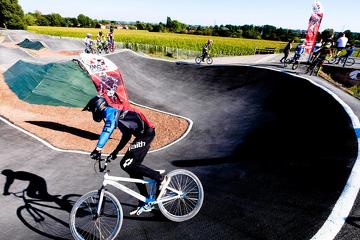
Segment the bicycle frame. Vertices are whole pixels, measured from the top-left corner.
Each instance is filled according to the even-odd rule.
[[[132,190],[125,186],[117,182],[128,182],[146,184],[151,184],[152,188],[151,187],[152,190],[154,186],[156,182],[156,181],[151,179],[147,180],[136,179],[123,177],[110,176],[108,173],[105,173],[102,187],[100,190],[100,195],[98,208],[97,213],[99,217],[101,209],[101,208],[103,200],[105,188],[108,184],[136,198],[141,201],[146,203],[150,203],[154,205],[163,202],[168,201],[179,198],[184,194],[182,192],[168,186],[165,188],[175,193],[176,195],[159,199],[149,198],[146,197],[133,190]]]

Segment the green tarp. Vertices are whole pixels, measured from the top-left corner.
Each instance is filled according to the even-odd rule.
[[[32,41],[28,39],[26,39],[21,42],[16,45],[18,45],[24,48],[27,48],[37,50],[39,50],[45,47],[44,46],[40,41]]]
[[[20,99],[29,103],[38,104],[58,106],[77,107],[81,107],[85,106],[89,99],[98,94],[89,76],[79,68],[78,64],[70,61],[68,62],[44,64],[46,65],[26,62],[20,60],[5,72],[5,81],[11,89]]]

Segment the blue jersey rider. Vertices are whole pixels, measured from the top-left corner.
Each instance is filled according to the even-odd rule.
[[[145,157],[155,136],[155,129],[152,123],[139,111],[124,105],[122,110],[119,110],[108,105],[104,98],[96,96],[90,100],[83,110],[92,112],[93,120],[97,122],[104,120],[105,124],[95,149],[92,152],[90,156],[94,159],[99,159],[103,148],[116,128],[119,128],[122,134],[122,137],[118,145],[108,157],[108,159],[116,159],[117,155],[125,146],[130,140],[133,135],[135,138],[120,162],[120,167],[129,174],[131,178],[143,179],[143,176],[156,180],[158,184],[157,194],[157,198],[159,198],[164,194],[165,186],[169,183],[170,178],[166,176],[162,176],[159,172],[145,166],[141,164]],[[143,207],[142,211],[151,211],[152,208],[148,208],[143,202],[139,202],[139,205],[136,210],[131,212],[131,215],[136,213]],[[140,194],[149,198],[145,184],[137,184]]]
[[[293,61],[295,61],[299,60],[301,56],[305,51],[305,43],[303,42],[299,44],[298,44],[295,49],[295,53],[294,56]]]

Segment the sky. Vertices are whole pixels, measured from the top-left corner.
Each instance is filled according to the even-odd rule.
[[[266,25],[291,29],[299,29],[306,30],[308,21],[311,14],[313,0],[290,1],[282,0],[182,0],[175,1],[167,0],[138,0],[134,1],[112,0],[18,0],[18,1],[25,13],[38,10],[43,14],[58,13],[64,17],[76,17],[81,13],[91,18],[100,20],[104,19],[108,20],[125,21],[139,21],[153,23],[166,22],[167,15],[173,20],[177,20],[186,24],[195,25],[201,25],[205,26],[226,24],[239,25],[251,24],[259,26]],[[338,32],[350,29],[353,32],[360,32],[360,0],[320,0],[324,10],[324,15],[320,30],[331,28]]]

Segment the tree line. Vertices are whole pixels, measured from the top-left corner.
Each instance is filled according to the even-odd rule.
[[[157,24],[138,21],[131,23],[126,23],[129,29],[147,30],[151,32],[166,32],[212,36],[257,39],[287,41],[292,39],[297,42],[306,37],[306,31],[302,30],[296,30],[280,28],[269,25],[258,26],[252,25],[220,25],[210,26],[188,25],[177,20],[173,20],[167,16],[166,22]],[[12,29],[26,29],[27,25],[50,26],[93,28],[99,27],[102,25],[115,25],[122,22],[114,21],[92,19],[84,14],[80,14],[76,17],[62,17],[59,13],[43,14],[40,11],[30,12],[25,15],[17,0],[0,0],[0,5],[3,7],[0,11],[0,27]],[[350,43],[360,44],[360,33],[354,33],[346,29],[345,33],[348,38]],[[325,29],[322,33],[318,35],[318,38],[328,38],[331,36],[336,37],[338,33],[335,33],[333,29]]]

